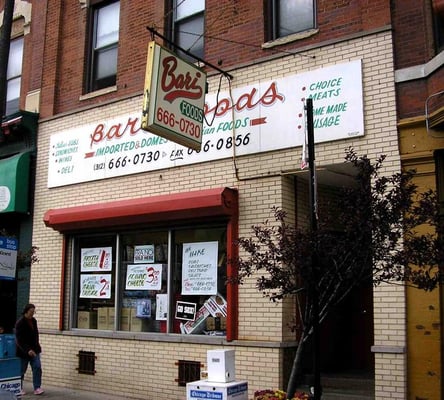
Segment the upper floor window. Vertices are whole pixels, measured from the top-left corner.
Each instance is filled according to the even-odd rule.
[[[173,0],[173,38],[175,43],[180,47],[188,51],[199,58],[203,58],[204,54],[204,22],[205,0],[190,0],[186,1],[182,0]],[[194,63],[194,59],[178,51],[178,55]]]
[[[106,2],[102,1],[92,5],[90,17],[90,25],[89,44],[90,48],[89,55],[89,69],[87,87],[88,92],[99,90],[116,84],[117,64],[119,29],[120,1]]]
[[[312,0],[269,0],[268,17],[268,30],[269,36],[268,40],[273,40],[315,28],[315,2]]]
[[[23,37],[11,41],[10,44],[9,58],[7,72],[6,108],[6,115],[14,113],[19,110],[19,103],[21,83],[23,53]]]
[[[435,49],[437,53],[441,52],[444,48],[444,2],[437,0],[433,0],[432,4],[434,13],[433,14],[434,27],[435,41]]]

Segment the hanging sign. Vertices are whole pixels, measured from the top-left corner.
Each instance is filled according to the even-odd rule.
[[[142,129],[146,130],[177,143],[195,150],[201,150],[203,130],[204,105],[206,88],[206,73],[196,66],[181,59],[153,41],[149,43],[141,125]]]

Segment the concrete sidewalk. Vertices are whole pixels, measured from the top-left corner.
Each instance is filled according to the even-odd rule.
[[[69,400],[115,400],[130,399],[134,400],[134,398],[118,396],[107,394],[102,393],[92,392],[81,390],[77,390],[70,388],[64,388],[51,386],[47,386],[43,385],[42,388],[46,391],[41,395],[34,395],[33,390],[32,383],[25,381],[24,384],[24,388],[26,392],[26,395],[22,396],[20,400],[35,400],[40,399],[44,400],[48,399]]]

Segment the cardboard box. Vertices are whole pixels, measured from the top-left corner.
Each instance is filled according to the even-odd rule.
[[[137,309],[135,308],[131,308],[130,321],[130,330],[136,332],[142,332],[147,331],[148,320],[144,318],[141,318],[137,317]]]
[[[115,326],[115,308],[113,307],[108,307],[108,330],[114,330]]]
[[[100,307],[99,309],[98,307],[97,327],[100,330],[108,330],[109,328],[108,308],[109,307]]]
[[[128,331],[130,330],[131,314],[131,308],[123,308],[121,309],[120,322],[120,330],[124,331]]]
[[[206,330],[209,331],[214,331],[214,330],[218,331],[222,331],[226,330],[226,317],[211,317],[211,316],[206,319]]]
[[[225,383],[216,383],[205,380],[186,383],[187,395],[187,400],[212,400],[216,399],[225,400],[248,400],[248,381],[240,381]]]
[[[78,311],[78,313],[77,328],[82,329],[97,329],[97,312],[95,311]]]

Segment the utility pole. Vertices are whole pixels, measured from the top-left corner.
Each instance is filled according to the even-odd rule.
[[[14,0],[5,0],[4,10],[3,21],[2,25],[0,29],[0,118],[0,122],[5,115],[6,109],[6,101],[7,79],[7,73],[9,57],[10,45],[10,41],[13,17],[14,8],[15,2]]]
[[[313,400],[321,400],[322,391],[320,372],[320,343],[319,320],[319,302],[317,265],[317,259],[318,249],[316,244],[311,261],[310,294],[312,301],[312,316],[313,338],[313,375],[314,379],[313,384],[314,395]],[[315,162],[314,132],[313,113],[313,100],[309,97],[306,101],[308,158],[310,180],[309,189],[310,211],[310,225],[312,233],[315,238],[315,243],[317,243],[316,235],[318,227],[316,183]]]

